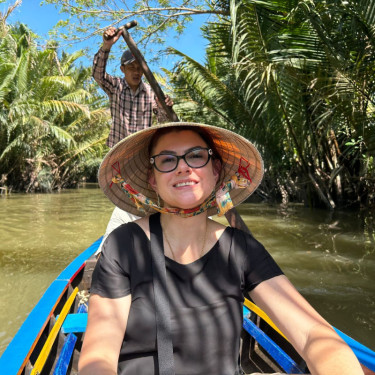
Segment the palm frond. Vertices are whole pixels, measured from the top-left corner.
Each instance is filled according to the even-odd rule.
[[[41,104],[41,109],[42,111],[51,112],[62,114],[66,113],[72,113],[85,115],[88,119],[90,116],[90,112],[87,105],[61,100],[49,100],[42,103]]]

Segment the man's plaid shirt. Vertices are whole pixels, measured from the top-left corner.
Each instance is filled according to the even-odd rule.
[[[134,94],[124,78],[114,77],[105,72],[109,51],[105,51],[100,49],[94,58],[92,75],[101,88],[105,91],[109,98],[112,124],[107,141],[107,145],[111,147],[127,136],[140,130],[150,127],[152,123],[152,113],[161,115],[159,119],[164,115],[162,108],[158,109],[154,94],[151,88],[148,84],[141,82],[136,92]]]

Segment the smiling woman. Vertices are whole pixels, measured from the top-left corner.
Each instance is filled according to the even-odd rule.
[[[198,134],[190,130],[177,131],[166,134],[159,138],[156,144],[151,143],[152,154],[156,153],[150,160],[154,170],[150,175],[149,182],[156,193],[160,195],[167,207],[179,207],[183,209],[188,209],[201,205],[208,196],[213,192],[218,179],[221,167],[220,163],[210,163],[211,155],[213,155],[212,160],[216,161],[213,152]],[[173,150],[170,150],[170,145],[173,145]]]
[[[201,124],[183,123],[170,123],[143,130],[123,140],[110,151],[102,163],[99,173],[100,187],[117,206],[144,217],[136,221],[120,226],[107,237],[93,274],[87,328],[80,358],[80,374],[188,374],[227,375],[242,373],[238,363],[244,294],[248,294],[272,319],[307,362],[312,374],[362,374],[360,364],[350,349],[331,327],[307,302],[293,286],[263,246],[250,235],[212,220],[208,216],[215,213],[222,214],[248,197],[260,183],[263,173],[262,159],[254,146],[244,138],[227,130]],[[164,160],[166,165],[154,161],[158,159]],[[164,203],[158,202],[159,194]]]
[[[262,179],[263,171],[263,163],[258,151],[249,141],[227,130],[205,125],[186,123],[180,123],[176,130],[175,123],[152,127],[129,136],[117,146],[112,149],[102,163],[99,174],[99,182],[104,192],[119,208],[136,215],[143,216],[147,214],[158,212],[162,209],[167,211],[176,213],[179,209],[178,207],[161,207],[155,203],[158,198],[158,194],[149,182],[150,174],[155,161],[152,157],[156,155],[155,147],[159,147],[159,141],[170,132],[176,133],[173,142],[166,141],[164,147],[159,148],[160,152],[177,155],[198,147],[212,149],[212,155],[207,165],[215,165],[214,171],[221,170],[215,188],[215,203],[212,198],[208,202],[208,214],[223,214],[234,205],[238,205],[254,192]],[[182,146],[184,139],[184,134],[191,134],[192,130],[194,134],[189,136],[195,138],[195,146]],[[181,150],[175,151],[169,146],[174,145],[179,141]],[[189,207],[190,211],[200,209]],[[216,198],[220,204],[216,204]],[[131,184],[126,183],[131,180]]]

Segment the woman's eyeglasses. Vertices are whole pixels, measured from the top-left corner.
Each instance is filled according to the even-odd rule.
[[[208,148],[203,148],[199,147],[192,150],[180,156],[176,155],[163,153],[155,155],[150,158],[150,162],[159,172],[166,173],[170,172],[176,169],[180,160],[183,159],[189,167],[194,168],[201,168],[205,166],[209,161],[213,154],[212,150]]]

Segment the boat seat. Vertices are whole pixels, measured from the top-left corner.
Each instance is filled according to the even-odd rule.
[[[68,314],[63,324],[61,329],[64,334],[73,333],[78,333],[85,332],[87,324],[87,313],[75,313],[71,314]]]
[[[61,327],[61,332],[68,335],[65,337],[64,342],[56,363],[53,373],[53,375],[66,375],[69,367],[69,364],[72,358],[75,346],[77,340],[77,336],[74,333],[84,332],[86,328],[87,322],[87,307],[85,304],[81,304],[78,309],[76,314],[68,314],[65,319]],[[66,328],[64,330],[64,324]]]

